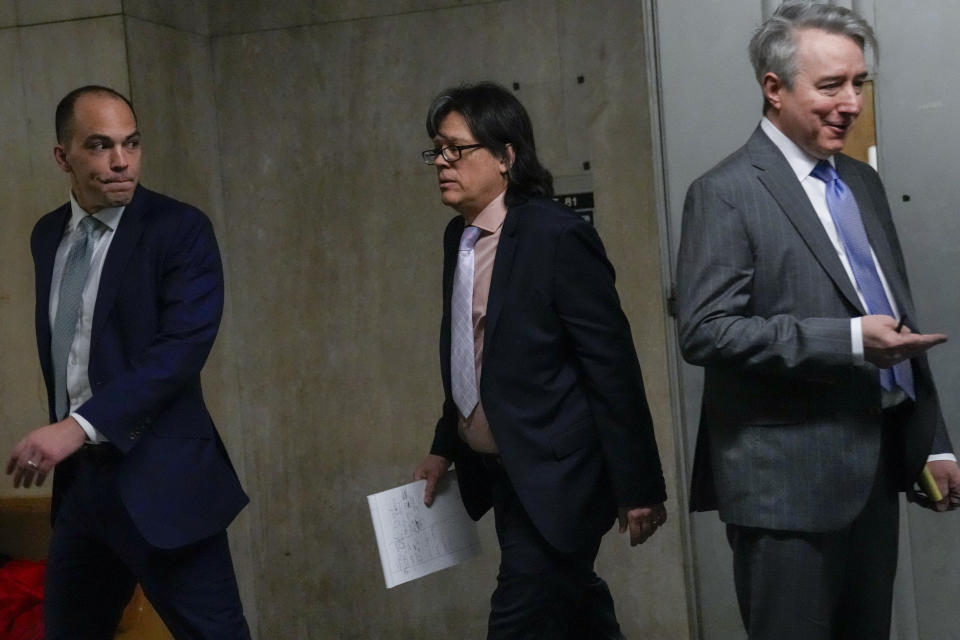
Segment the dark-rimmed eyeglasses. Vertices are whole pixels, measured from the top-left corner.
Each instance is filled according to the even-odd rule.
[[[425,164],[430,165],[435,164],[436,156],[441,155],[446,162],[451,163],[458,161],[462,155],[462,151],[470,149],[483,147],[483,144],[470,144],[468,145],[451,145],[438,149],[431,149],[422,152],[422,157]]]

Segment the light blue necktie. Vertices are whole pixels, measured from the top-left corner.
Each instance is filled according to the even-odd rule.
[[[895,316],[879,276],[857,203],[853,195],[829,162],[821,160],[810,174],[826,183],[826,200],[829,211],[837,229],[857,284],[864,298],[868,313]],[[909,360],[897,364],[893,368],[880,370],[881,386],[888,392],[898,385],[910,398],[915,399],[912,369]]]
[[[70,408],[67,387],[67,362],[73,341],[80,312],[83,291],[88,275],[95,242],[94,233],[102,223],[92,215],[86,215],[80,222],[76,231],[77,237],[70,249],[64,263],[56,314],[52,328],[51,343],[51,353],[54,371],[55,409],[58,420],[66,416]]]
[[[473,321],[474,247],[480,233],[480,228],[472,226],[466,226],[462,234],[459,247],[457,268],[454,277],[451,305],[451,390],[454,401],[463,416],[468,417],[478,402],[478,388],[476,376],[475,345]]]

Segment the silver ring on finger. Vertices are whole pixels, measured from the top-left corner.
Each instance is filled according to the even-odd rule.
[[[35,470],[39,470],[39,465],[34,461],[29,459],[26,463],[27,465]]]

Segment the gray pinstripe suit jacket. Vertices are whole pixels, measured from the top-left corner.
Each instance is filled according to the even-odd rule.
[[[705,380],[692,486],[691,510],[718,509],[724,523],[796,531],[825,531],[845,526],[861,511],[872,486],[880,451],[881,420],[879,375],[872,363],[855,364],[851,351],[850,318],[866,313],[806,194],[783,155],[758,126],[748,143],[692,184],[686,197],[678,265],[679,337],[685,360],[705,367]],[[880,179],[870,166],[839,154],[836,169],[856,197],[870,242],[908,326],[918,331],[902,253]],[[951,450],[926,357],[913,359],[917,401],[895,438],[901,486],[907,489],[919,475],[928,453]]]

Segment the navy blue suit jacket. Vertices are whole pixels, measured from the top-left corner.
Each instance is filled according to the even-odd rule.
[[[508,208],[495,258],[488,301],[480,386],[480,396],[505,469],[527,513],[544,538],[557,549],[569,553],[610,528],[618,505],[633,507],[661,503],[667,496],[640,370],[629,326],[614,286],[614,273],[595,230],[572,211],[546,199],[536,199]],[[457,215],[446,228],[440,356],[445,400],[431,452],[455,460],[464,504],[476,520],[491,506],[490,481],[480,457],[464,444],[457,432],[457,411],[450,391],[450,299],[463,218]]]
[[[120,496],[134,523],[147,541],[159,548],[177,548],[223,531],[248,501],[201,396],[200,372],[216,336],[223,308],[223,275],[218,247],[208,218],[196,208],[138,186],[120,221],[105,259],[93,319],[88,373],[93,396],[76,410],[124,454],[118,473]],[[48,305],[54,261],[71,210],[68,203],[39,219],[30,238],[36,276],[36,332],[41,365],[48,392],[50,419],[55,419]],[[55,520],[59,497],[72,480],[73,464],[69,458],[57,466],[54,478],[52,516]]]

